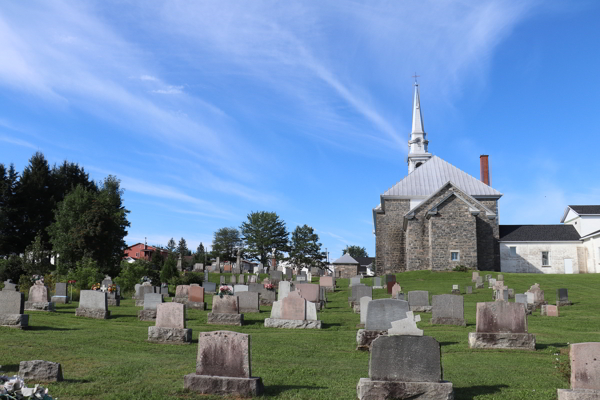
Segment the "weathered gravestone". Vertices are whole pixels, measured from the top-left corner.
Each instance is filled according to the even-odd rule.
[[[0,326],[14,327],[22,329],[28,327],[28,321],[29,315],[24,314],[24,294],[18,291],[6,290],[2,290],[0,293]]]
[[[540,287],[539,283],[535,283],[535,284],[531,286],[529,290],[525,293],[531,295],[529,296],[533,299],[532,300],[531,304],[533,304],[534,309],[540,308],[542,304],[543,305],[548,303],[544,300],[544,292]],[[528,303],[530,303],[529,300]]]
[[[517,303],[521,303],[526,305],[527,303],[527,295],[525,294],[516,294],[515,297],[515,302]]]
[[[220,285],[224,285],[226,284],[225,280],[225,276],[223,275],[221,275],[220,278]]]
[[[496,280],[499,281],[504,281],[504,278],[503,274],[498,274]]]
[[[239,300],[239,312],[243,314],[244,313],[260,313],[259,304],[259,293],[253,292],[243,291],[244,292],[235,293]]]
[[[296,290],[300,295],[303,298],[310,302],[314,303],[317,309],[317,310],[321,310],[321,305],[320,296],[319,285],[315,284],[307,283],[305,284],[300,284],[296,285]]]
[[[484,288],[483,279],[481,276],[479,276],[476,281],[476,289],[482,289]]]
[[[204,265],[201,263],[194,263],[193,268],[194,271],[200,271],[204,270]]]
[[[367,313],[369,303],[372,301],[372,297],[364,296],[359,299],[360,305],[360,323],[363,328],[366,323]]]
[[[497,302],[477,303],[476,324],[476,332],[469,333],[469,348],[500,348],[526,350],[535,350],[535,335],[527,333],[527,325],[526,310],[524,305],[520,303],[503,302]]]
[[[110,311],[108,311],[107,293],[93,290],[82,290],[80,293],[80,297],[79,306],[76,310],[76,316],[80,316],[98,319],[108,319],[110,316]]]
[[[471,286],[467,286],[466,289],[466,294],[472,294],[473,292],[473,287]]]
[[[247,292],[249,291],[249,287],[247,285],[239,284],[233,287],[234,294],[236,295],[243,292]]]
[[[287,281],[280,281],[278,287],[278,296],[277,300],[281,301],[284,298],[290,293],[291,289],[291,282]]]
[[[464,318],[464,300],[462,296],[456,295],[432,295],[432,315],[431,324],[440,324],[453,325],[466,326],[466,322]]]
[[[373,288],[376,289],[383,289],[381,278],[382,277],[374,277],[373,280]]]
[[[286,268],[286,280],[291,281],[292,279],[292,269],[290,268]]]
[[[40,281],[36,281],[34,285],[30,287],[28,301],[25,302],[25,310],[32,311],[44,311],[51,312],[55,311],[54,307],[54,303],[50,302],[50,298],[48,288]]]
[[[392,298],[397,298],[398,293],[399,293],[402,291],[401,286],[397,283],[395,283],[392,288],[392,294],[391,292]]]
[[[568,306],[572,304],[569,300],[568,295],[568,289],[564,288],[560,288],[562,289],[557,289],[556,299],[557,297],[556,305],[559,306]]]
[[[321,329],[321,321],[317,319],[317,312],[315,304],[307,301],[299,295],[297,291],[289,293],[283,300],[274,302],[271,312],[271,318],[265,318],[264,327],[294,329]]]
[[[190,344],[192,339],[192,329],[186,329],[185,314],[186,308],[184,304],[176,302],[165,303],[157,304],[156,322],[155,326],[148,327],[148,341],[156,343],[179,344]]]
[[[496,279],[490,278],[488,281],[488,288],[492,288],[494,287],[496,283]]]
[[[558,400],[595,400],[600,399],[600,342],[588,342],[582,343],[571,344],[569,354],[571,370],[571,374],[570,381],[571,389],[557,389]]]
[[[508,299],[514,299],[515,296],[514,289],[509,288],[508,291]]]
[[[61,365],[60,363],[51,362],[42,360],[34,360],[30,361],[21,361],[19,365],[19,376],[26,381],[31,380],[35,381],[50,382],[63,381],[63,377]]]
[[[207,324],[222,325],[231,325],[242,326],[244,321],[243,314],[240,314],[239,307],[239,300],[238,296],[232,295],[223,295],[225,296],[213,295],[212,312],[207,314]]]
[[[485,281],[489,281],[492,277],[492,275],[490,274],[486,274],[485,277]]]
[[[554,305],[542,305],[541,308],[541,316],[545,316],[558,317],[559,315],[558,306]]]
[[[145,294],[150,293],[155,293],[156,291],[154,286],[142,284],[143,285],[139,286],[134,298],[135,298],[135,306],[138,307],[143,307],[144,303]],[[173,301],[177,301],[175,298]]]
[[[362,285],[357,285],[353,286],[351,291],[351,295],[348,299],[350,307],[356,312],[360,312],[360,301],[359,303],[360,298],[365,296],[373,298],[373,291],[372,287],[361,284]]]
[[[246,334],[228,331],[200,332],[198,342],[198,350],[195,373],[184,375],[184,388],[193,392],[223,396],[244,397],[258,397],[265,391],[260,377],[252,377],[251,370],[251,355],[250,336]]]
[[[331,276],[323,276],[319,278],[319,285],[324,288],[328,291],[334,291],[335,289],[335,285],[334,278]]]
[[[360,285],[361,283],[361,277],[359,276],[355,276],[350,278],[350,282],[349,286]]]
[[[177,285],[176,288],[175,296],[172,301],[175,302],[179,303],[186,304],[188,300],[190,285]],[[136,304],[137,306],[137,302],[136,300]]]
[[[16,291],[17,289],[17,285],[14,283],[13,283],[11,279],[7,279],[4,283],[3,291]]]
[[[422,321],[419,315],[415,316],[411,310],[406,313],[406,318],[399,320],[391,322],[392,327],[387,332],[388,336],[399,335],[423,336],[423,330],[418,329],[416,322]]]
[[[272,283],[276,285],[281,281],[283,280],[283,272],[281,271],[270,271],[270,279]]]
[[[397,400],[406,399],[421,399],[450,400],[454,399],[452,383],[442,381],[441,354],[439,343],[433,337],[423,336],[381,336],[373,341],[370,357],[369,368],[369,378],[361,378],[357,386],[358,400],[393,399]]]
[[[459,285],[453,285],[452,288],[451,294],[456,295],[460,295],[461,293],[459,287]]]
[[[300,283],[307,283],[307,277],[304,275],[297,275],[296,278],[295,282]]]
[[[409,310],[408,302],[400,300],[390,299],[379,299],[368,302],[368,308],[365,323],[365,329],[359,329],[356,336],[357,344],[357,350],[369,350],[372,342],[381,335],[387,334],[387,330],[393,327],[391,322],[406,318],[406,314]]]
[[[472,271],[472,282],[476,282],[477,280],[480,276],[480,275],[478,271],[474,271],[473,273]]]
[[[144,306],[143,310],[138,311],[138,319],[141,321],[153,321],[156,319],[157,305],[163,303],[163,296],[159,293],[146,293],[144,297]]]
[[[242,285],[246,283],[245,280],[245,275],[241,274],[238,277],[238,284],[242,284]]]
[[[249,278],[248,282],[251,283],[255,283],[257,282],[257,278],[256,275],[250,275]]]
[[[188,301],[185,303],[188,308],[194,309],[205,310],[206,308],[206,304],[204,300],[205,294],[205,289],[206,288],[194,285],[189,287],[188,296]]]
[[[57,282],[55,285],[55,295],[51,297],[51,302],[57,304],[55,303],[65,304],[69,302],[69,298],[67,292],[67,283],[61,282]]]
[[[212,282],[205,281],[202,283],[202,287],[204,287],[205,291],[205,293],[215,293],[216,291],[216,283]]]
[[[508,289],[496,289],[498,290],[494,290],[494,294],[493,297],[495,301],[507,301],[509,300]]]
[[[232,275],[230,279],[230,284],[234,285],[237,284],[237,279],[235,275]]]
[[[432,307],[429,303],[429,295],[428,291],[409,291],[408,294],[408,300],[410,307],[410,311],[421,312],[431,312]]]
[[[204,272],[204,278],[203,282],[208,282],[209,280],[209,272],[210,271],[206,270]]]

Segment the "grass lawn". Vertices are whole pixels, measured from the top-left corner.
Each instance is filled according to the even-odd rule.
[[[219,397],[197,395],[183,391],[183,376],[195,371],[198,332],[224,329],[251,334],[253,376],[262,376],[266,397],[280,399],[355,399],[358,379],[368,376],[369,353],[356,351],[356,327],[360,317],[348,308],[348,280],[338,279],[338,291],[329,294],[327,308],[318,315],[323,322],[323,330],[291,330],[264,328],[263,320],[270,315],[270,307],[261,307],[261,314],[245,314],[245,326],[235,327],[206,325],[206,311],[187,310],[188,327],[193,330],[193,344],[185,346],[151,344],[147,342],[147,327],[154,323],[138,321],[133,299],[121,300],[121,307],[109,307],[112,315],[108,321],[75,317],[76,303],[57,306],[57,313],[29,312],[29,330],[20,330],[0,327],[0,369],[6,374],[17,374],[20,361],[40,359],[62,363],[65,382],[47,384],[53,397],[63,399],[210,399]],[[521,294],[535,283],[540,283],[549,304],[554,304],[557,288],[567,287],[573,306],[560,308],[560,318],[541,317],[538,310],[528,317],[529,332],[535,334],[537,343],[535,352],[507,350],[469,350],[467,341],[468,333],[475,330],[475,311],[477,302],[492,301],[492,289],[475,290],[473,295],[464,295],[467,327],[430,325],[430,314],[421,313],[422,320],[418,326],[442,344],[443,379],[453,382],[456,400],[478,399],[483,400],[556,399],[556,388],[569,388],[568,379],[557,366],[557,360],[568,363],[567,351],[569,343],[600,341],[600,275],[570,275],[504,274],[506,285]],[[458,272],[438,273],[419,271],[396,275],[405,293],[411,290],[428,290],[431,294],[449,294],[453,284],[459,284],[464,294],[466,285],[471,285],[471,274]],[[384,289],[374,291],[374,298],[389,297]],[[218,275],[211,273],[211,280],[218,282]],[[363,279],[364,284],[371,285],[371,279]],[[208,309],[212,299],[207,295]]]

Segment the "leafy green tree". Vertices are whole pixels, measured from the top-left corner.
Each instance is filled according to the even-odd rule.
[[[126,244],[124,238],[127,233],[126,229],[130,224],[126,217],[129,212],[122,205],[122,191],[118,180],[113,176],[108,176],[104,181],[100,190],[95,192],[80,185],[70,192],[58,206],[55,212],[55,221],[48,229],[54,252],[60,254],[60,262],[70,266],[74,265],[76,261],[85,257],[90,258],[97,262],[101,272],[114,276],[118,275],[120,270],[120,264]]]
[[[220,229],[215,232],[212,244],[212,251],[226,261],[235,260],[235,249],[242,245],[242,241],[239,229],[232,227],[226,227]]]
[[[288,260],[294,265],[301,268],[308,267],[315,267],[324,268],[326,258],[326,254],[321,251],[321,243],[319,243],[319,236],[315,233],[313,228],[306,225],[301,226],[297,226],[291,234],[289,253]]]
[[[179,276],[179,272],[177,268],[177,261],[175,257],[174,253],[170,253],[167,257],[166,261],[165,261],[160,273],[160,278],[161,282],[169,282],[173,278]]]
[[[126,292],[131,292],[135,289],[135,285],[139,283],[142,277],[148,275],[148,270],[149,264],[147,260],[139,259],[131,263],[124,261],[121,262],[120,272],[119,276],[114,279],[115,283],[120,286],[122,294]]]
[[[252,212],[247,217],[247,221],[242,223],[241,228],[242,238],[246,244],[244,252],[248,258],[261,262],[264,266],[268,266],[268,255],[272,253],[274,247],[276,256],[279,251],[280,254],[288,251],[288,232],[284,223],[275,212],[268,212],[263,211],[259,212]]]
[[[70,271],[68,275],[68,280],[76,280],[75,287],[81,290],[88,290],[96,283],[100,283],[104,277],[104,274],[99,269],[96,261],[86,257],[80,260],[75,263],[75,268]]]
[[[23,268],[26,274],[31,275],[37,274],[40,275],[44,275],[50,272],[52,266],[50,263],[49,251],[45,250],[45,246],[42,242],[42,236],[39,232],[35,238],[35,239],[25,250]]]
[[[24,262],[22,258],[15,254],[11,254],[8,258],[4,259],[0,258],[0,281],[3,282],[8,279],[11,279],[14,283],[19,282],[19,277],[24,274],[23,266]]]
[[[367,251],[365,247],[361,247],[357,245],[348,246],[348,244],[344,250],[343,248],[343,255],[347,253],[352,257],[354,258],[359,257],[368,257],[368,255]]]

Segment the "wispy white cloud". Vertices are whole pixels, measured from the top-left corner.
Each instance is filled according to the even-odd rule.
[[[183,86],[169,86],[165,89],[158,89],[150,91],[153,93],[164,94],[181,94],[182,92]]]
[[[16,145],[30,148],[35,150],[39,150],[39,146],[36,146],[31,143],[24,140],[2,135],[0,135],[0,142],[3,142],[12,144]]]

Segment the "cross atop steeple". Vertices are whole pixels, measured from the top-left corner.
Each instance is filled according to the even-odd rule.
[[[416,78],[419,77],[416,73],[413,77],[415,81],[414,85],[415,89],[414,94],[413,109],[412,128],[411,137],[408,143],[409,148],[408,155],[408,172],[410,173],[431,158],[432,154],[428,153],[428,142],[424,128],[423,119],[420,104],[419,84],[417,82]]]
[[[415,84],[419,84],[417,82],[417,78],[421,76],[418,76],[416,72],[414,73],[416,74],[411,77],[415,78]]]

